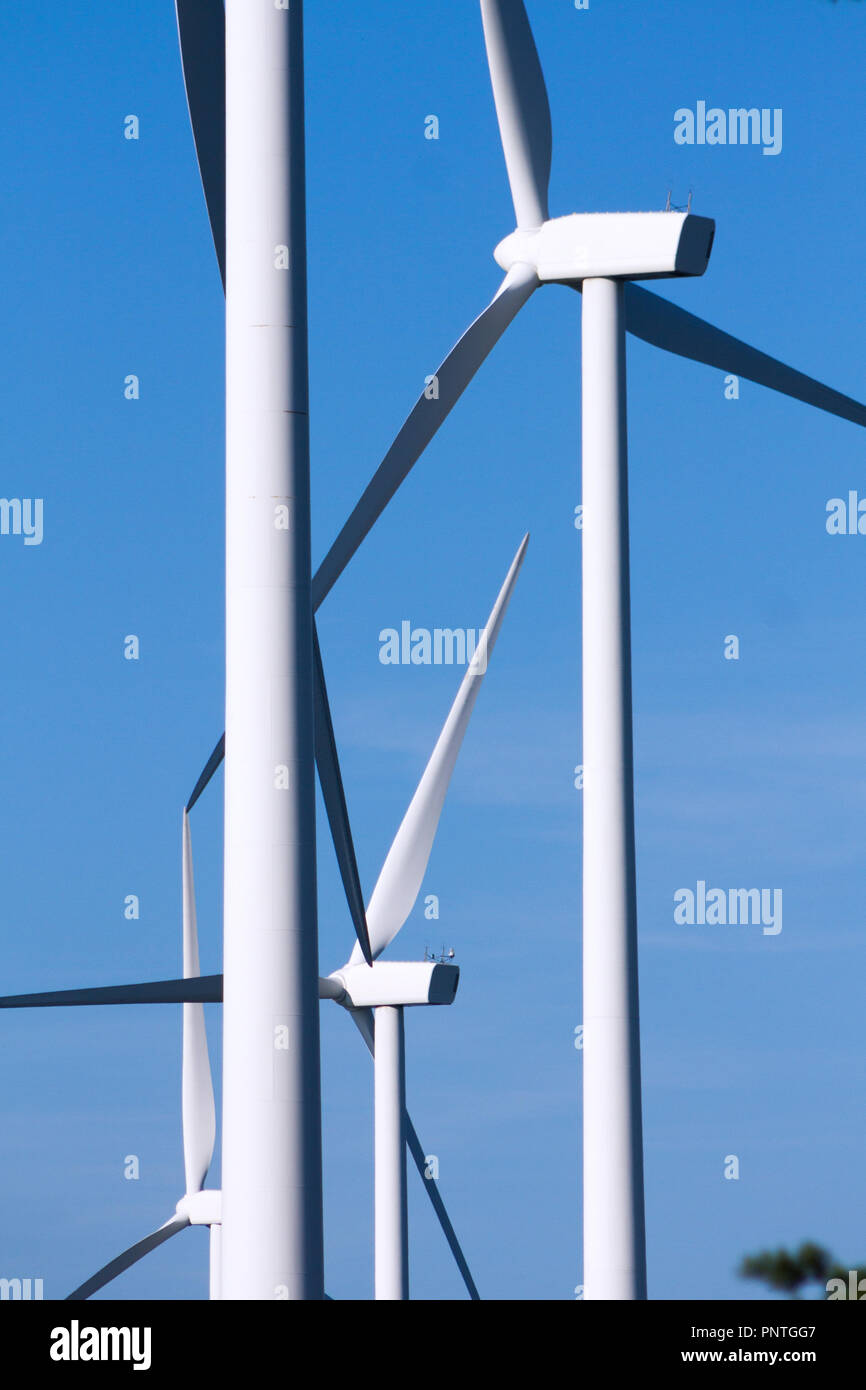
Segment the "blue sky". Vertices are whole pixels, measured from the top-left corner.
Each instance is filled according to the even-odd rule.
[[[633,342],[628,356],[639,916],[650,1297],[758,1297],[733,1271],[744,1252],[812,1236],[849,1262],[866,1253],[860,1196],[864,1148],[862,1030],[866,674],[862,601],[866,538],[826,534],[826,501],[866,486],[858,429],[743,382],[739,400],[726,400],[721,374]],[[223,301],[189,132],[171,0],[120,0],[81,7],[6,6],[2,15],[0,286],[3,306],[0,494],[45,499],[43,544],[0,536],[3,607],[1,992],[160,978],[180,971],[180,810],[223,725]],[[579,297],[550,286],[516,320],[322,608],[319,626],[363,885],[368,895],[458,685],[454,668],[382,666],[377,635],[386,626],[482,626],[523,532],[531,545],[454,778],[423,891],[440,896],[441,921],[426,923],[420,901],[400,937],[397,956],[453,946],[463,974],[454,1006],[408,1017],[409,1107],[484,1298],[569,1299],[580,1280],[580,816],[572,770],[580,759]],[[866,398],[862,348],[862,5],[815,0],[650,5],[633,0],[526,0],[550,93],[554,134],[551,212],[661,208],[668,194],[718,222],[707,276],[656,288],[691,310],[860,399]],[[313,539],[321,558],[435,365],[500,283],[491,249],[514,225],[475,4],[444,0],[431,9],[402,0],[336,7],[307,3]],[[181,1193],[179,1008],[3,1013],[0,1023],[0,1276],[41,1277],[56,1298],[170,1215]],[[372,1294],[371,1064],[348,1018],[322,1006],[327,1284],[336,1299]],[[674,111],[697,104],[783,108],[783,152],[674,144]],[[784,929],[676,925],[672,895],[702,879],[712,886],[782,888]],[[169,1242],[106,1291],[116,1298],[204,1298],[207,1287],[206,1235],[198,1229]],[[203,970],[220,969],[221,778],[192,813]],[[460,1297],[460,1279],[412,1172],[412,1291],[419,1298]],[[324,822],[319,826],[321,970],[347,957],[353,936]],[[219,1013],[209,1009],[211,1052],[218,1077]],[[128,633],[141,637],[141,661],[122,659]],[[140,116],[140,141],[123,140],[126,114]],[[125,1155],[139,1155],[141,1179],[123,1179]],[[140,895],[140,920],[123,918],[126,894]],[[141,399],[124,400],[126,374],[140,376]],[[740,660],[723,659],[726,635],[740,637]],[[427,115],[439,116],[440,140],[424,140]],[[728,1154],[740,1158],[739,1181],[722,1176]]]

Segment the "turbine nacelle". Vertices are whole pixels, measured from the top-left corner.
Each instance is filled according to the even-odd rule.
[[[388,1006],[446,1005],[453,1003],[459,980],[459,966],[445,963],[376,961],[371,968],[363,963],[346,965],[328,978],[340,986],[346,996],[338,1000],[346,1007],[355,1009]]]
[[[217,1189],[202,1189],[196,1192],[186,1194],[176,1205],[176,1213],[178,1217],[185,1217],[191,1225],[213,1226],[221,1224],[222,1192]]]
[[[646,212],[642,213],[584,213],[550,219],[537,228],[515,230],[496,247],[494,254],[497,263],[508,272],[519,263],[531,265],[540,281],[571,283],[591,278],[640,279],[702,275],[707,268],[715,230],[714,220],[680,212]]]

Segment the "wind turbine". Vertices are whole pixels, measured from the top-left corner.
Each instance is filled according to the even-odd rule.
[[[406,1007],[453,1002],[460,974],[457,967],[446,963],[381,961],[379,957],[395,939],[411,912],[421,888],[453,769],[529,543],[526,535],[517,550],[436,745],[385,860],[365,913],[374,963],[368,968],[357,942],[346,965],[328,977],[341,991],[335,999],[350,1010],[375,1059],[374,1129],[375,1197],[375,1298],[395,1301],[408,1298],[408,1228],[406,1178],[406,1103],[404,1012]]]
[[[715,233],[711,220],[678,213],[576,214],[551,220],[547,203],[553,133],[546,87],[523,0],[481,0],[482,21],[501,139],[517,225],[493,253],[506,275],[493,299],[448,353],[437,371],[438,399],[421,395],[313,579],[313,605],[320,604],[504,331],[540,284],[560,283],[583,292],[582,356],[583,504],[583,744],[584,782],[583,927],[584,991],[584,1284],[586,1299],[633,1299],[646,1297],[635,895],[626,436],[625,332],[665,350],[729,372],[860,425],[866,425],[866,406],[775,359],[637,285],[633,281],[704,273]]]
[[[183,1003],[182,1054],[182,1123],[185,1190],[173,1216],[161,1226],[111,1261],[69,1295],[70,1301],[88,1298],[169,1238],[192,1225],[208,1225],[210,1234],[210,1298],[219,1300],[221,1283],[221,1192],[204,1188],[204,1181],[211,1162],[215,1140],[215,1104],[207,1042],[203,1002],[188,1000]],[[184,808],[182,822],[182,928],[184,981],[200,979],[200,970],[191,842],[188,812]],[[87,1002],[109,1002],[94,999]]]

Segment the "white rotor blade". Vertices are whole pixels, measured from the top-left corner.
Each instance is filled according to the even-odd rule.
[[[438,384],[438,399],[422,393],[395,440],[313,578],[313,607],[318,608],[390,500],[505,330],[539,284],[533,267],[519,262],[508,272],[492,302],[469,327],[435,373]]]
[[[372,965],[363,898],[334,732],[315,618],[313,624],[315,751],[315,756],[322,792],[348,905],[358,940],[368,964]]]
[[[222,280],[225,284],[225,17],[223,0],[176,0],[176,12],[185,87],[196,152]]]
[[[551,119],[545,82],[523,0],[481,0],[482,21],[499,127],[518,228],[537,228],[548,219],[548,189],[552,155]]]
[[[395,937],[412,910],[424,878],[447,789],[463,739],[528,543],[527,534],[518,549],[484,630],[475,655],[466,672],[453,705],[420,782],[387,856],[367,909],[367,921],[373,957],[378,957]],[[356,964],[362,959],[360,947],[356,944],[349,963]]]
[[[215,1140],[215,1103],[207,1043],[203,1003],[183,1003],[182,1122],[186,1194],[201,1191],[212,1156]],[[183,930],[183,972],[185,978],[199,977],[200,971],[191,844],[188,812],[184,809],[182,838]]]
[[[199,976],[193,981],[178,979],[139,983],[129,985],[89,987],[81,989],[54,991],[0,997],[0,1009],[16,1008],[121,1005],[128,1004],[166,1004],[186,1001],[223,1002],[223,978],[221,974],[204,977]]]
[[[625,291],[626,327],[631,334],[664,350],[739,376],[862,426],[866,426],[866,406],[749,345],[652,292],[634,284],[628,284]]]
[[[155,1231],[142,1239],[106,1265],[93,1276],[67,1296],[67,1300],[83,1300],[88,1298],[142,1258],[152,1250],[190,1224],[186,1217],[175,1215]]]

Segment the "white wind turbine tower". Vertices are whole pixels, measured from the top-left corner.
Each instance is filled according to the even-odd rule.
[[[545,84],[523,0],[481,0],[482,20],[497,114],[517,226],[494,253],[506,276],[490,304],[464,333],[436,371],[440,394],[434,402],[421,395],[313,580],[313,603],[321,602],[510,322],[541,283],[562,283],[583,292],[582,370],[583,556],[583,692],[584,833],[583,877],[584,1047],[584,1283],[586,1299],[638,1299],[646,1296],[635,894],[626,437],[625,332],[681,356],[737,375],[864,426],[866,407],[630,282],[705,272],[715,231],[711,220],[678,213],[580,214],[550,219],[547,200],[552,151],[551,121]]]

